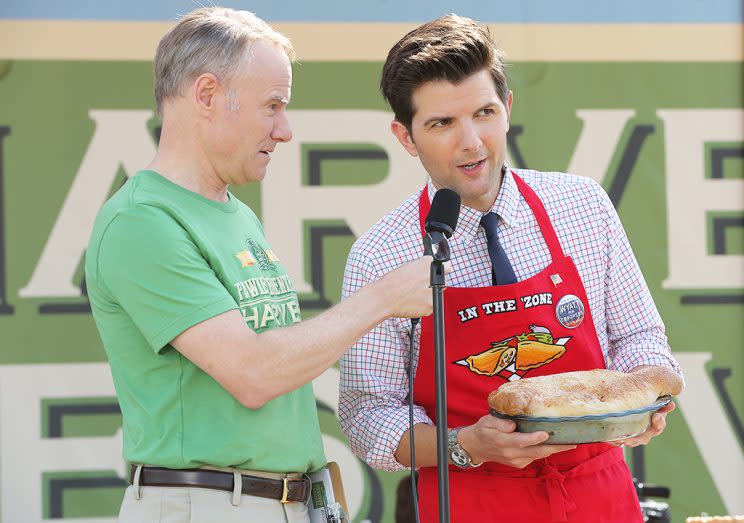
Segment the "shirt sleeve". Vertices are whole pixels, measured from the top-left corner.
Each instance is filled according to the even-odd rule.
[[[156,353],[186,329],[209,318],[237,307],[237,303],[216,275],[187,232],[168,214],[153,206],[139,205],[118,214],[107,227],[99,246],[96,283],[108,293],[111,300],[124,310]]]
[[[342,431],[346,434],[353,452],[373,468],[392,471],[406,468],[396,460],[394,454],[404,433],[409,427],[408,386],[410,319],[391,318],[378,325],[345,353],[340,362],[339,418]],[[342,290],[342,298],[346,298],[362,286],[375,280],[380,276],[370,265],[369,259],[353,248],[346,265]],[[433,424],[422,407],[414,406],[414,424],[421,423]],[[414,357],[418,358],[418,347],[414,347]]]
[[[608,353],[608,368],[626,372],[641,365],[666,366],[681,375],[681,368],[671,353],[665,333],[665,328],[628,240],[627,236],[615,209],[607,194],[597,184],[597,189],[600,193],[602,218],[605,223],[607,247],[606,254],[605,295],[605,306],[609,344]]]

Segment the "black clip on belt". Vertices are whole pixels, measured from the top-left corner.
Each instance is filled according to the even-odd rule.
[[[214,489],[232,492],[234,488],[234,473],[205,469],[172,469],[143,466],[140,473],[140,486],[172,487],[192,487]],[[308,477],[304,476],[298,479],[273,479],[241,474],[242,482],[241,490],[243,494],[278,500],[283,503],[294,502],[306,503],[310,495],[311,489],[311,483]],[[132,464],[130,472],[130,483],[132,485],[136,466]]]

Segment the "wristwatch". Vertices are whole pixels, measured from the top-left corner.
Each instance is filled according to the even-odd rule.
[[[464,427],[456,427],[458,428],[449,429],[448,434],[448,450],[450,458],[455,465],[462,468],[472,468],[479,467],[481,463],[477,464],[473,463],[472,459],[468,452],[460,445],[457,439],[458,432]]]

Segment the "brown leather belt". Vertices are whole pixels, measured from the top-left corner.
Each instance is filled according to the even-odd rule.
[[[139,484],[143,486],[172,487],[192,487],[214,489],[232,492],[234,488],[234,474],[229,472],[211,470],[207,469],[172,469],[143,466],[140,473]],[[283,503],[290,502],[299,502],[306,503],[309,497],[311,489],[311,483],[308,477],[304,476],[298,479],[273,479],[241,474],[242,482],[241,490],[243,494],[278,500]],[[130,472],[130,485],[133,481],[136,466],[132,464]]]

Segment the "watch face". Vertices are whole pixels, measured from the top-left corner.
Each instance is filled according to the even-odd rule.
[[[456,450],[451,453],[452,462],[453,461],[456,465],[461,466],[465,466],[467,465],[469,461],[467,457],[461,452],[457,450]]]

